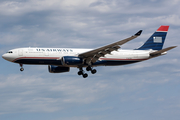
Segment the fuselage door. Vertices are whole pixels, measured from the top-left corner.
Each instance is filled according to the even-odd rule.
[[[21,56],[23,56],[23,49],[19,49],[18,51],[18,55]]]

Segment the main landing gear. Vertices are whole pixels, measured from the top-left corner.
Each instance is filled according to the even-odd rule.
[[[83,67],[79,68],[79,70],[78,75],[82,75],[84,77],[82,78],[87,78],[88,76],[88,74],[83,72],[85,71],[81,68]],[[92,69],[91,65],[90,67],[89,65],[86,69],[87,71],[91,71],[92,74],[94,74],[98,71],[96,69]]]
[[[24,71],[23,64],[19,64],[21,68],[20,67],[20,71]]]
[[[93,68],[89,66],[85,69],[88,71],[91,71],[92,74],[94,74],[98,71],[95,69],[91,69]]]
[[[82,75],[84,79],[85,78],[89,76],[88,75],[86,72],[85,74],[83,70],[79,70],[78,75]]]

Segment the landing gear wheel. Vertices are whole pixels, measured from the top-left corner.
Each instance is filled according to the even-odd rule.
[[[85,69],[88,71],[92,70],[93,69],[89,66]]]
[[[20,71],[24,71],[23,64],[19,63],[21,64],[19,64],[21,68],[20,67]]]
[[[88,74],[86,73],[84,73],[83,69],[81,68],[83,67],[79,68],[79,70],[78,75],[82,75],[84,77],[82,78],[87,78],[88,76]]]
[[[92,69],[91,65],[90,67],[89,65],[86,69],[87,71],[91,71],[92,74],[94,74],[98,71],[96,69]]]
[[[83,73],[83,78],[87,78],[88,76],[88,74],[86,72],[84,75]]]
[[[94,74],[98,71],[95,69],[94,69],[90,72],[93,74]]]
[[[79,71],[78,74],[78,75],[82,75],[83,73],[83,71]]]
[[[20,68],[20,71],[24,71],[24,68]]]

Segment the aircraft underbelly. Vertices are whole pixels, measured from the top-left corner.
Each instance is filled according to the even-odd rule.
[[[20,59],[13,62],[24,64],[28,64],[41,65],[62,65],[61,61],[60,60],[52,59]]]
[[[123,65],[130,64],[138,62],[145,60],[146,59],[137,60],[139,59],[113,59],[113,60],[109,58],[109,61],[106,57],[106,60],[100,60],[92,64],[94,66],[110,66],[119,65]],[[53,59],[28,59],[22,58],[24,59],[19,59],[13,62],[24,64],[28,64],[41,65],[53,65],[62,66],[61,60]],[[78,65],[71,65],[68,67],[78,67]],[[88,66],[85,64],[83,65],[81,66]]]

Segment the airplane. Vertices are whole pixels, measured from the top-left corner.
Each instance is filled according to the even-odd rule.
[[[144,44],[140,47],[136,49],[130,50],[126,50],[120,49],[121,47],[120,46],[136,38],[141,35],[142,31],[142,30],[139,31],[135,34],[130,37],[108,45],[94,49],[86,49],[64,48],[34,48],[30,47],[13,49],[2,55],[2,59],[3,58],[8,61],[12,62],[17,63],[21,66],[20,71],[24,71],[23,64],[36,65],[48,65],[48,71],[51,73],[59,73],[68,72],[70,71],[70,67],[75,67],[79,69],[78,74],[83,76],[83,78],[87,78],[88,74],[82,69],[86,67],[86,71],[90,71],[93,75],[94,74],[98,71],[95,69],[93,69],[93,67],[102,66],[113,66],[130,64],[139,62],[151,59],[152,58],[167,54],[166,50],[167,51],[170,50],[178,46],[174,46],[162,49],[169,27],[170,26],[165,25],[161,25]]]

